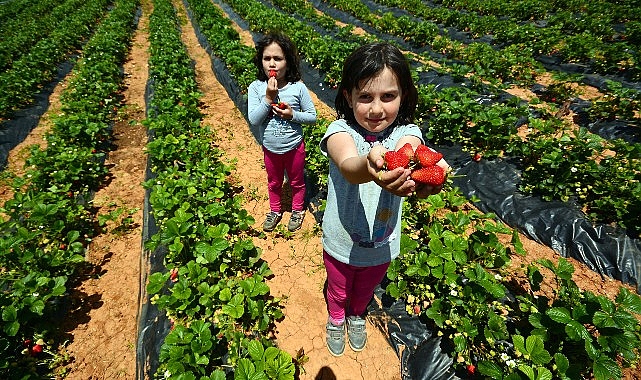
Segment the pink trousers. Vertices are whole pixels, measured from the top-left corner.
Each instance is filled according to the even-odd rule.
[[[287,172],[289,183],[292,190],[292,211],[302,211],[304,208],[305,194],[306,190],[304,176],[305,157],[306,157],[304,141],[297,148],[282,154],[274,153],[268,150],[263,147],[265,167],[267,172],[269,201],[271,211],[279,213],[283,211],[281,208],[282,188],[284,179],[285,171]]]
[[[346,316],[350,316],[354,315],[361,316],[366,313],[366,309],[373,296],[375,289],[383,279],[389,266],[389,263],[368,267],[358,267],[340,262],[323,251],[323,257],[327,275],[327,292],[326,297],[329,316],[329,320],[332,324],[337,325],[344,323]]]

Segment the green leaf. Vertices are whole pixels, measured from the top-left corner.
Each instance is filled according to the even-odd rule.
[[[20,323],[17,321],[12,321],[14,322],[5,323],[3,329],[8,336],[15,336],[18,332],[20,328]]]
[[[617,296],[616,299],[617,304],[625,310],[629,312],[637,314],[641,314],[641,298],[640,296],[629,291],[628,289],[621,287]]]
[[[576,321],[572,320],[565,325],[565,331],[569,339],[576,341],[582,340],[589,341],[591,338],[591,336],[585,327],[580,323]]]
[[[264,372],[257,372],[255,367],[251,360],[245,358],[241,358],[238,362],[234,374],[234,380],[268,380],[268,378]]]
[[[539,336],[535,335],[530,335],[526,340],[526,348],[527,352],[530,356],[531,360],[536,364],[546,364],[552,360],[552,358],[549,353],[545,348],[543,340]]]
[[[245,297],[241,294],[237,294],[225,305],[222,306],[222,311],[233,318],[238,319],[244,314],[244,303]]]
[[[39,300],[36,300],[31,304],[29,310],[38,315],[42,315],[43,311],[44,311],[45,305],[44,301],[41,299],[37,299]]]
[[[562,374],[565,374],[569,367],[569,361],[567,357],[561,353],[556,353],[554,356],[554,360],[557,367],[557,371]]]
[[[513,335],[512,337],[512,341],[514,345],[514,349],[518,352],[522,354],[528,353],[525,347],[525,339],[523,336],[519,335]]]
[[[226,302],[230,300],[232,296],[231,289],[229,288],[223,288],[219,293],[219,299],[224,302]]]
[[[528,365],[524,364],[520,364],[519,363],[518,368],[527,378],[531,380],[535,380],[535,378],[534,369]]]
[[[500,366],[496,363],[488,361],[479,361],[477,367],[478,372],[489,377],[489,378],[498,380],[503,379],[503,372]]]
[[[601,380],[620,379],[622,376],[622,372],[620,367],[615,361],[604,355],[602,355],[593,363],[593,369],[595,380]]]
[[[536,380],[552,380],[553,378],[552,372],[548,369],[544,367],[538,367],[537,370]]]
[[[2,320],[6,322],[12,322],[17,320],[17,310],[13,305],[9,305],[7,306],[2,308]]]
[[[566,308],[562,307],[554,307],[547,310],[546,313],[552,320],[558,323],[564,324],[568,323],[573,320],[570,313]]]
[[[251,340],[248,344],[247,350],[253,360],[256,361],[262,360],[264,353],[264,348],[261,342],[257,340]]]
[[[166,283],[168,276],[160,272],[155,272],[149,276],[149,280],[147,286],[147,292],[152,295],[158,293],[163,287]]]
[[[555,273],[558,277],[562,279],[567,281],[571,281],[572,279],[572,275],[575,271],[574,267],[568,260],[564,258],[560,258],[559,260],[559,264]]]

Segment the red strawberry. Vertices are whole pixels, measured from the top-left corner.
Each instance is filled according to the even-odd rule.
[[[268,73],[269,77],[276,77],[277,75],[277,71],[272,69],[271,71],[270,69]]]
[[[473,157],[473,161],[478,162],[481,160],[482,156],[480,153],[475,153]]]
[[[433,150],[422,144],[417,147],[415,154],[415,159],[420,163],[421,167],[428,167],[433,166],[444,157],[442,154]]]
[[[406,143],[400,148],[396,151],[399,153],[406,155],[410,160],[414,158],[414,150],[411,144],[410,143]]]
[[[396,151],[387,151],[384,155],[384,161],[386,170],[392,170],[399,167],[403,167],[405,168],[409,166],[410,160],[408,156],[403,153]]]
[[[287,104],[284,102],[279,102],[278,104],[278,108],[282,110],[286,109],[287,108]]]
[[[476,369],[476,367],[472,364],[468,364],[466,368],[469,374],[472,375],[475,373]]]
[[[445,171],[439,166],[433,165],[435,166],[425,167],[412,171],[411,178],[417,182],[427,184],[433,186],[439,186],[443,184],[445,180]]]
[[[42,352],[43,351],[43,347],[41,345],[37,344],[36,344],[32,347],[32,351],[34,354],[38,354]]]

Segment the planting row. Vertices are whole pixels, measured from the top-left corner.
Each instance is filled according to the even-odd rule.
[[[92,204],[92,195],[104,181],[108,171],[104,165],[104,158],[108,151],[110,130],[118,102],[117,97],[122,81],[121,65],[127,55],[130,40],[136,21],[138,2],[134,0],[122,0],[116,2],[87,43],[73,73],[73,78],[61,97],[61,115],[55,118],[53,127],[46,135],[47,147],[34,146],[26,163],[25,174],[8,184],[13,193],[13,198],[6,201],[0,210],[3,216],[0,226],[0,279],[2,316],[0,334],[0,377],[5,379],[52,378],[56,368],[65,364],[58,350],[63,346],[56,323],[64,318],[68,305],[68,289],[78,281],[80,272],[85,266],[84,255],[86,247],[97,232],[98,218]]]
[[[140,330],[144,356],[139,362],[152,362],[149,372],[140,375],[170,379],[293,379],[297,366],[290,355],[276,347],[273,340],[275,320],[283,317],[279,300],[271,295],[265,279],[272,274],[267,263],[260,258],[261,250],[253,245],[250,227],[255,221],[243,208],[243,200],[238,189],[227,180],[233,168],[220,161],[223,153],[212,146],[213,134],[207,127],[200,125],[202,116],[198,108],[200,95],[191,61],[181,40],[178,18],[170,0],[156,0],[150,19],[150,95],[147,123],[151,139],[147,147],[152,175],[143,186],[149,190],[150,220],[158,229],[145,243],[145,248],[158,264],[149,277],[146,288],[151,306],[160,312],[160,320],[147,313],[141,317],[145,324]],[[160,323],[161,336],[156,340],[143,334],[155,323]]]
[[[20,51],[24,52],[13,61],[13,53],[6,59],[8,67],[0,73],[0,119],[7,119],[13,111],[20,109],[32,103],[35,95],[43,86],[55,78],[58,69],[58,65],[65,61],[82,46],[83,41],[91,35],[93,26],[103,17],[110,2],[105,0],[80,3],[69,1],[63,8],[66,12],[61,20],[44,18],[42,23],[36,23],[36,30],[41,38],[33,36],[31,41],[22,41],[32,29],[21,29],[21,33],[11,38],[2,43],[9,53],[13,51]],[[26,51],[24,45],[14,46],[10,44],[28,42]],[[25,23],[32,14],[23,14]],[[54,13],[60,18],[60,13]]]

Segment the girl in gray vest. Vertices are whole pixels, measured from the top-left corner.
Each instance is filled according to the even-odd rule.
[[[345,344],[345,329],[351,350],[360,351],[365,347],[367,337],[364,315],[377,285],[382,281],[391,260],[397,257],[400,251],[401,215],[403,198],[412,194],[423,197],[439,192],[442,188],[418,184],[410,178],[411,170],[401,167],[388,171],[383,169],[383,154],[389,150],[396,150],[408,142],[414,149],[424,142],[421,130],[412,122],[418,99],[417,90],[413,82],[409,65],[401,51],[389,43],[371,43],[358,48],[346,59],[335,103],[338,119],[330,124],[320,144],[321,151],[330,158],[327,201],[322,223],[322,240],[327,278],[327,305],[329,316],[326,327],[327,347],[333,356],[343,355]],[[442,159],[438,165],[447,170],[448,164]]]

